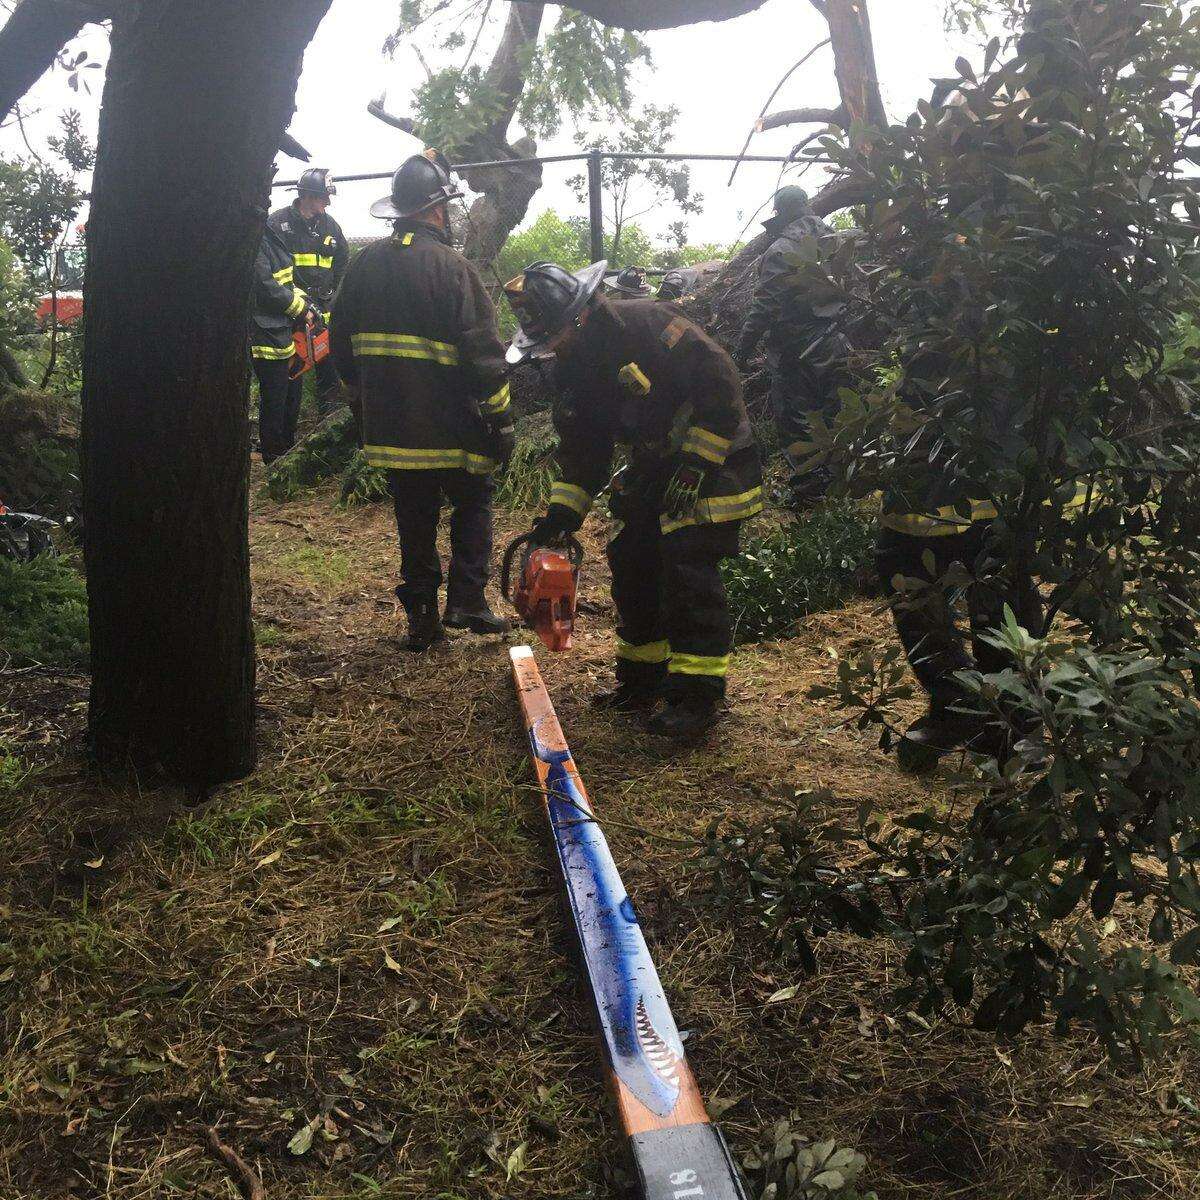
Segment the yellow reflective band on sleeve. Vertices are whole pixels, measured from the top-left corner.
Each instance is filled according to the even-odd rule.
[[[720,436],[698,426],[689,426],[681,448],[683,452],[696,455],[713,464],[721,465],[727,456],[732,444],[731,440]]]
[[[666,663],[671,657],[670,642],[663,640],[647,644],[635,645],[618,638],[616,645],[616,655],[618,659],[633,663],[652,664]]]
[[[287,315],[294,318],[298,316],[304,311],[307,301],[305,294],[298,289],[294,289],[293,299],[287,310]]]
[[[625,389],[633,394],[643,396],[648,395],[652,389],[652,383],[636,362],[630,362],[621,367],[618,373],[618,378]]]
[[[278,282],[282,284],[292,284],[294,277],[294,270],[293,266],[289,266],[273,272],[273,278]]]
[[[412,245],[414,236],[412,232],[407,232],[400,239],[400,244],[405,247]]]
[[[700,500],[693,515],[685,518],[672,518],[665,514],[660,518],[660,529],[663,534],[668,534],[689,526],[700,524],[714,524],[747,519],[760,513],[763,508],[762,487],[757,486],[739,494],[713,497]]]
[[[723,677],[727,675],[731,658],[729,654],[718,656],[709,656],[693,655],[676,652],[671,655],[669,666],[669,673],[697,676]]]
[[[296,353],[294,343],[286,347],[251,345],[251,352],[252,358],[263,360],[278,361],[289,359]]]
[[[417,336],[387,333],[364,332],[352,335],[352,347],[354,355],[364,357],[392,357],[414,359],[434,362],[447,366],[456,366],[459,362],[458,350],[454,345]]]
[[[572,510],[582,517],[586,517],[593,504],[593,496],[581,487],[561,481],[557,481],[552,485],[549,503],[554,504],[559,504]]]
[[[415,449],[373,445],[365,445],[363,449],[365,458],[370,465],[386,469],[410,470],[459,469],[478,475],[489,474],[497,468],[496,460],[458,448]]]
[[[331,269],[333,265],[333,257],[307,253],[295,253],[293,257],[293,267],[303,267],[327,269]]]
[[[506,382],[499,390],[482,402],[483,409],[492,416],[501,414],[509,409],[511,397],[510,385]]]
[[[330,324],[332,319],[331,312],[327,311],[322,314],[326,325]]]

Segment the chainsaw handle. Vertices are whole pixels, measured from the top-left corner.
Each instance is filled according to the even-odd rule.
[[[540,547],[564,551],[573,570],[578,573],[584,557],[583,547],[573,535],[567,534],[552,542],[546,543],[537,541],[535,532],[531,530],[515,538],[506,548],[503,555],[500,579],[501,594],[508,603],[513,603],[512,592],[512,568],[522,547],[528,547],[521,556],[521,572],[523,572],[525,561],[534,550]]]

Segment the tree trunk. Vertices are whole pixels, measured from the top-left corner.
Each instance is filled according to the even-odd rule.
[[[89,216],[84,358],[82,468],[92,661],[90,737],[97,758],[204,786],[246,774],[254,764],[254,667],[248,556],[248,328],[251,266],[263,228],[270,163],[292,111],[303,52],[330,0],[295,0],[284,15],[275,0],[147,0],[123,13],[114,24]]]
[[[697,23],[732,19],[760,8],[767,0],[573,0],[563,6],[577,10],[606,24],[626,29],[643,31],[671,28]]]
[[[851,122],[879,126],[885,123],[886,117],[879,86],[867,0],[824,0],[835,60],[835,71],[842,103]]]

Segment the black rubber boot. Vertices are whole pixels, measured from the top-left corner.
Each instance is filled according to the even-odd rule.
[[[492,612],[485,602],[480,608],[469,610],[464,608],[447,606],[443,620],[445,627],[456,629],[466,629],[477,634],[503,635],[508,633],[511,627],[510,622]]]
[[[975,739],[983,739],[986,735],[986,728],[980,718],[931,707],[930,711],[907,729],[897,746],[897,761],[902,770],[912,774],[927,774],[936,768],[942,757],[957,750],[970,747]]]
[[[439,617],[436,599],[429,601],[408,600],[404,597],[402,588],[397,588],[397,594],[404,606],[408,617],[408,635],[404,645],[405,649],[415,652],[425,652],[435,643],[445,638],[445,631]]]
[[[723,716],[723,711],[717,703],[706,698],[686,697],[669,701],[662,711],[654,715],[648,723],[647,728],[653,734],[671,739],[678,742],[690,742],[700,738],[711,730]]]
[[[656,683],[652,684],[621,682],[611,689],[600,691],[592,696],[591,702],[594,707],[607,711],[622,712],[648,711],[656,705],[661,695],[661,685]]]

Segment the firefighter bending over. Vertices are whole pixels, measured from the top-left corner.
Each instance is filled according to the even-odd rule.
[[[327,323],[334,296],[349,264],[349,245],[340,225],[328,212],[329,204],[336,191],[328,171],[322,168],[304,170],[297,184],[297,197],[290,205],[272,212],[268,221],[291,253],[294,270],[294,281],[321,310]],[[335,407],[341,381],[331,359],[325,358],[315,365],[318,408],[323,416]],[[299,376],[292,381],[290,402],[298,411],[302,397],[303,377]]]
[[[616,688],[594,698],[601,707],[649,713],[662,699],[666,705],[649,719],[651,731],[685,741],[706,732],[720,716],[734,632],[718,564],[738,552],[740,523],[762,509],[760,462],[743,401],[740,377],[730,357],[674,306],[608,298],[598,292],[606,267],[602,261],[574,275],[553,263],[535,263],[505,288],[521,327],[508,354],[511,362],[552,353],[557,360],[555,422],[560,438],[559,473],[546,514],[533,527],[539,543],[550,544],[578,528],[609,479],[616,443],[628,446],[630,465],[613,480],[610,507],[617,529],[608,547],[613,597],[618,612]]]
[[[493,539],[492,473],[511,457],[514,437],[503,347],[498,336],[494,308],[475,267],[451,247],[447,202],[462,195],[453,187],[444,158],[431,152],[411,157],[394,173],[391,194],[372,205],[371,215],[393,221],[393,234],[367,247],[350,265],[332,311],[332,347],[338,370],[347,383],[367,462],[387,470],[400,539],[402,584],[396,590],[409,618],[408,648],[421,652],[445,635],[437,604],[442,571],[435,541],[444,498],[452,507],[445,625],[481,633],[505,633],[509,624],[491,611],[485,598]]]

